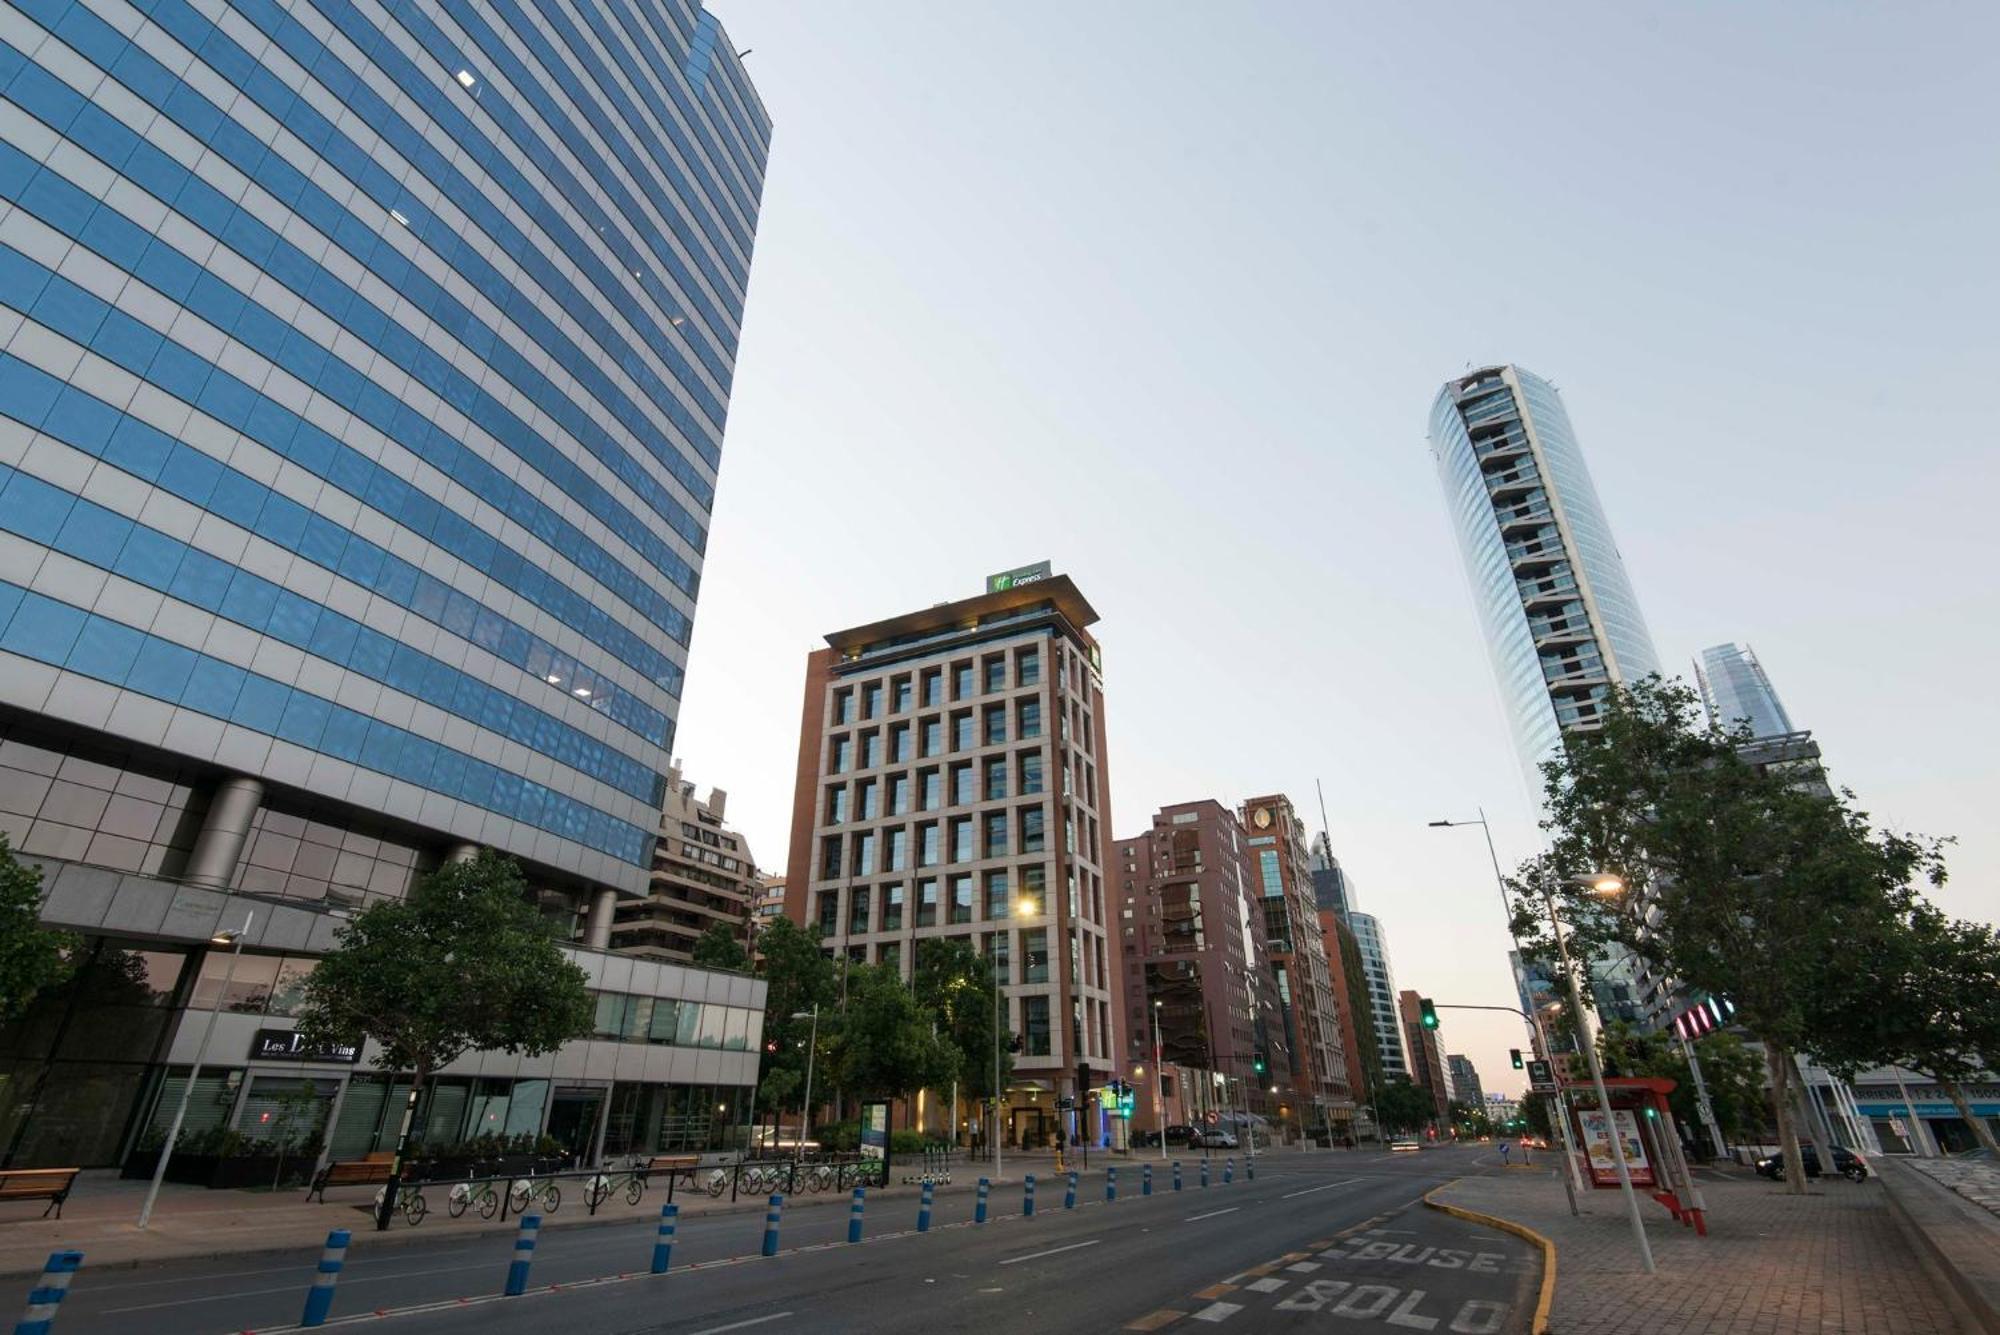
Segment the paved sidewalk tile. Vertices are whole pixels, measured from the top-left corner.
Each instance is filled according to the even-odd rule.
[[[1709,1237],[1676,1224],[1660,1205],[1641,1198],[1658,1274],[1645,1275],[1617,1191],[1592,1191],[1579,1201],[1584,1214],[1571,1217],[1559,1179],[1542,1172],[1465,1178],[1438,1193],[1436,1199],[1524,1224],[1550,1238],[1557,1247],[1557,1288],[1550,1326],[1555,1335],[1815,1335],[1925,1335],[1960,1332],[1958,1321],[1890,1215],[1880,1182],[1815,1181],[1810,1195],[1798,1198],[1748,1172],[1700,1171],[1708,1212]]]

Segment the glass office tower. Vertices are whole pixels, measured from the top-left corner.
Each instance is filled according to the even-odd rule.
[[[1696,670],[1706,711],[1712,724],[1729,730],[1747,721],[1753,738],[1783,737],[1798,731],[1776,693],[1767,673],[1750,647],[1729,643],[1706,648]]]
[[[585,944],[603,945],[616,899],[647,890],[705,548],[771,125],[716,19],[688,0],[478,0],[454,4],[48,1],[0,6],[0,831],[53,872],[50,916],[109,935],[205,940],[202,924],[70,898],[63,868],[73,865],[316,908],[396,894],[436,861],[487,845],[520,858],[549,911],[586,918]]]
[[[1553,753],[1563,731],[1595,725],[1613,683],[1635,681],[1659,670],[1658,659],[1565,409],[1553,384],[1512,365],[1487,367],[1444,385],[1432,407],[1429,438],[1530,791],[1541,792],[1537,765]]]

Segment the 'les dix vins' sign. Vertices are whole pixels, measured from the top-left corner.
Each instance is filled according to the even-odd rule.
[[[250,1060],[355,1064],[360,1060],[360,1049],[357,1045],[335,1044],[315,1047],[306,1045],[296,1030],[268,1028],[262,1028],[257,1031],[251,1047]]]

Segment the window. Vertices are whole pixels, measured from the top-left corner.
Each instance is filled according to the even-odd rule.
[[[844,773],[850,769],[852,761],[852,752],[851,739],[845,735],[836,737],[832,740],[829,761],[829,772],[837,774]]]
[[[1003,743],[1007,740],[1007,707],[1003,704],[997,704],[986,707],[984,717],[984,740],[987,745]]]
[[[898,827],[887,832],[886,860],[885,871],[903,871],[908,869],[909,835],[907,829]]]
[[[878,783],[874,780],[864,780],[855,785],[860,820],[870,820],[880,816]]]
[[[906,674],[894,678],[891,684],[892,710],[896,713],[906,713],[913,707],[913,690],[911,677]]]
[[[973,820],[967,816],[950,820],[951,861],[960,863],[972,861],[975,856],[973,845]]]
[[[993,971],[994,978],[1004,986],[1011,982],[1009,960],[1010,932],[1003,930],[988,933],[986,940],[986,954]]]
[[[825,891],[820,894],[818,904],[818,927],[823,937],[830,938],[836,934],[838,926],[838,914],[839,896],[837,891]]]
[[[225,994],[222,977],[228,972],[232,957],[229,951],[210,950],[204,956],[201,972],[194,990],[191,1005],[193,1009],[206,1010],[217,1009],[238,1013],[263,1014],[270,999],[278,977],[282,956],[241,954],[234,959],[234,970]]]
[[[1021,887],[1019,897],[1024,906],[1024,916],[1034,916],[1042,912],[1046,899],[1046,865],[1034,864],[1019,869]]]
[[[951,805],[970,805],[975,801],[974,782],[974,770],[972,764],[968,762],[951,765]]]
[[[970,661],[953,665],[953,698],[960,701],[969,698],[974,694],[974,669]]]
[[[880,716],[883,711],[884,689],[880,681],[864,686],[862,694],[862,718],[871,719]]]
[[[899,883],[891,883],[882,887],[882,896],[880,929],[885,932],[901,930],[903,926],[905,894],[904,886]]]
[[[1035,699],[1025,699],[1017,702],[1017,735],[1020,740],[1031,740],[1042,736],[1041,709],[1040,701]]]
[[[616,1039],[624,1035],[628,1003],[634,999],[623,994],[609,993],[597,993],[596,998],[596,1008],[593,1032],[596,1037]]]
[[[1022,753],[1019,758],[1019,781],[1018,790],[1021,795],[1029,795],[1038,794],[1044,791],[1043,768],[1043,758],[1039,751]]]
[[[985,682],[985,692],[996,693],[1006,689],[1006,661],[1004,655],[993,655],[986,658],[983,663]]]
[[[939,755],[943,749],[942,719],[936,715],[921,720],[920,744],[921,754],[927,758]]]
[[[849,809],[849,794],[846,785],[838,785],[827,789],[826,814],[827,824],[840,824],[847,821]]]
[[[1020,851],[1024,853],[1037,853],[1045,851],[1044,810],[1039,806],[1022,809],[1020,813]]]
[[[917,854],[919,866],[935,866],[940,862],[939,827],[936,822],[924,822],[917,825]]]
[[[821,875],[825,879],[835,879],[841,875],[841,860],[842,850],[841,837],[836,834],[822,837]]]
[[[680,1009],[696,1004],[655,997],[647,1033],[647,1041],[656,1044],[670,1044],[674,1042],[678,1032],[678,1013]]]
[[[881,736],[876,730],[869,730],[860,734],[861,744],[860,768],[865,769],[875,768],[881,764]]]
[[[878,963],[884,968],[901,976],[901,942],[882,942],[878,947]]]
[[[1046,983],[1048,979],[1048,961],[1047,930],[1043,928],[1033,928],[1022,933],[1023,947],[1023,983]]]
[[[939,884],[936,878],[923,878],[916,881],[916,910],[915,925],[919,928],[936,925],[938,919],[939,899]]]
[[[889,815],[907,815],[910,810],[910,777],[906,774],[898,774],[889,779]]]
[[[925,671],[922,675],[921,706],[927,708],[935,707],[942,703],[943,689],[943,675],[941,670],[931,669]]]
[[[876,869],[876,834],[871,831],[855,835],[853,842],[853,875],[857,877],[872,875]]]
[[[891,763],[906,763],[912,759],[911,748],[911,730],[908,724],[896,724],[889,729],[889,750]]]
[[[1048,996],[1030,996],[1022,998],[1024,1054],[1030,1056],[1050,1056],[1050,1021],[1049,1000]]]
[[[951,924],[963,924],[972,922],[974,911],[974,880],[970,874],[955,874],[950,879],[951,900],[950,919]]]
[[[985,857],[1005,856],[1009,850],[1009,813],[1005,811],[993,811],[984,816],[984,831]]]
[[[1041,679],[1039,648],[1030,646],[1017,651],[1015,660],[1016,672],[1016,685],[1024,687],[1038,684]]]
[[[1009,891],[1006,872],[996,870],[987,872],[984,878],[985,916],[990,920],[1001,920],[1010,916]]]
[[[1005,757],[991,757],[984,762],[984,794],[986,801],[999,800],[1007,798],[1007,762]]]
[[[833,722],[838,725],[844,725],[853,722],[854,699],[852,689],[844,689],[834,693]]]
[[[975,744],[974,717],[971,711],[959,711],[952,716],[953,748],[960,752],[972,749]]]
[[[919,810],[934,811],[942,808],[942,777],[939,769],[933,767],[917,772],[920,791]]]
[[[870,930],[870,893],[868,887],[856,887],[850,893],[850,905],[848,929],[850,935],[864,934]]]

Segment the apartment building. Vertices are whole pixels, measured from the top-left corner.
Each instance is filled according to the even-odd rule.
[[[694,784],[685,780],[677,761],[667,771],[667,795],[654,855],[649,894],[645,899],[617,905],[611,936],[611,947],[620,953],[682,961],[691,960],[694,943],[716,923],[727,927],[735,938],[747,944],[751,914],[763,890],[746,842],[725,825],[726,792],[716,787],[705,801],[696,799]]]

